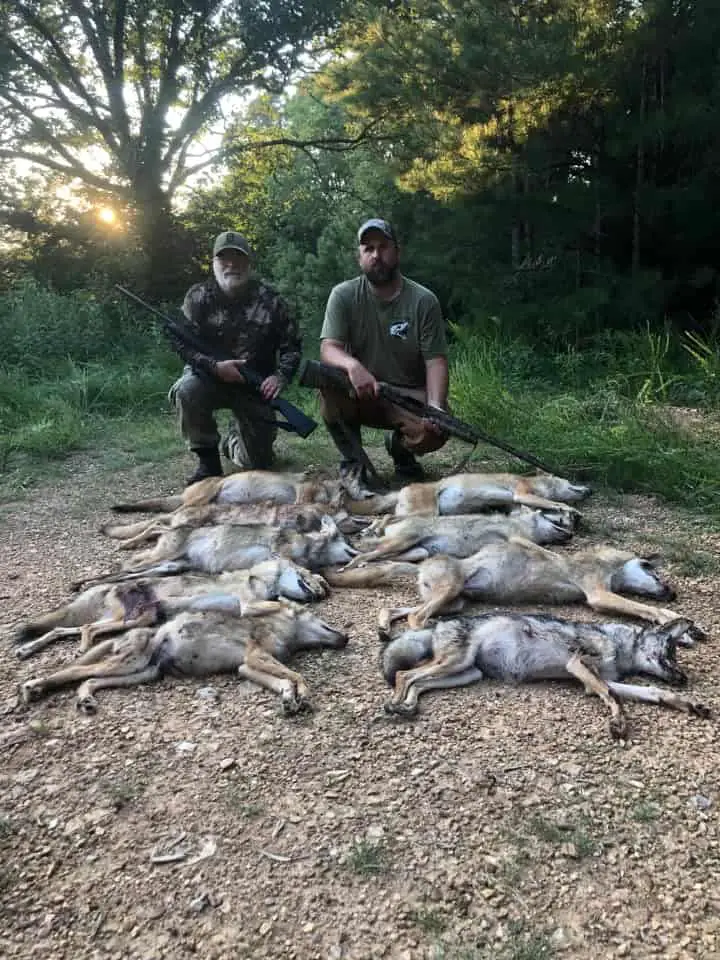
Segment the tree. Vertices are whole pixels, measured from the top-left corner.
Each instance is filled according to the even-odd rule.
[[[190,250],[177,247],[180,237],[170,206],[179,189],[213,162],[215,151],[199,142],[225,120],[223,111],[253,88],[279,90],[288,81],[314,38],[333,28],[342,0],[200,0],[0,0],[0,67],[4,81],[0,87],[0,159],[22,162],[51,172],[134,207],[151,277],[163,277],[175,254],[186,260]]]

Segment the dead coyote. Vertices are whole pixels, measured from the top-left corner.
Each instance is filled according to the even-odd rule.
[[[101,531],[107,536],[121,541],[119,549],[133,549],[143,543],[157,538],[168,530],[183,526],[194,527],[217,525],[254,525],[261,524],[277,527],[289,527],[301,532],[320,529],[323,517],[328,514],[328,506],[309,504],[276,504],[266,502],[231,506],[223,506],[215,503],[180,507],[169,513],[156,515],[152,520],[145,519],[131,523],[102,525]],[[368,518],[352,517],[344,511],[331,513],[340,531],[349,534],[359,531],[369,522]]]
[[[439,556],[423,561],[417,568],[418,587],[422,602],[419,606],[382,610],[377,629],[386,638],[391,622],[407,615],[409,625],[414,628],[424,627],[429,619],[437,613],[456,613],[462,609],[467,599],[500,604],[526,604],[533,603],[564,604],[585,603],[596,611],[625,615],[660,624],[675,620],[678,614],[668,609],[655,607],[618,595],[624,592],[660,600],[673,600],[675,592],[659,576],[650,560],[640,558],[630,552],[607,546],[595,546],[569,554],[556,554],[525,539],[513,537],[504,542],[489,543],[467,559]],[[325,571],[330,586],[373,586],[388,583],[413,570],[411,565],[391,561],[346,571]],[[688,645],[704,634],[696,625],[685,635],[684,642]]]
[[[279,504],[306,504],[311,503],[328,504],[332,507],[341,507],[346,494],[346,488],[340,480],[324,478],[313,479],[304,474],[251,470],[220,477],[211,477],[191,485],[178,495],[164,497],[160,496],[134,502],[115,504],[112,509],[118,512],[170,512],[180,507],[199,506],[215,503],[225,506],[263,502]]]
[[[438,622],[433,628],[406,631],[391,641],[384,651],[382,666],[384,677],[395,689],[386,711],[408,717],[416,714],[419,695],[428,690],[467,685],[486,678],[518,682],[577,678],[588,692],[601,698],[611,712],[610,729],[612,736],[626,738],[627,724],[620,700],[634,700],[662,705],[704,717],[710,716],[706,707],[678,694],[655,687],[620,682],[623,677],[643,674],[683,686],[687,678],[676,662],[676,642],[691,630],[693,622],[678,618],[664,625],[647,627],[618,623],[584,623],[537,615],[490,614]]]
[[[85,584],[96,583],[120,582],[141,577],[170,575],[193,570],[210,574],[245,569],[274,556],[285,557],[310,570],[316,571],[328,566],[348,563],[357,553],[340,532],[331,517],[325,515],[319,531],[300,532],[287,528],[276,529],[265,525],[215,526],[194,528],[190,527],[179,527],[162,534],[154,547],[137,552],[125,565],[122,571],[84,580]]]
[[[283,665],[296,651],[322,648],[341,649],[347,645],[347,635],[305,610],[280,602],[269,601],[249,606],[241,617],[211,612],[184,612],[156,629],[138,626],[119,638],[104,640],[72,664],[45,677],[33,678],[20,685],[19,694],[22,701],[28,703],[64,686],[80,682],[76,703],[79,709],[90,713],[96,709],[95,692],[104,688],[132,686],[160,679],[166,675],[199,677],[215,673],[236,671],[241,678],[250,680],[279,694],[284,713],[295,713],[309,706],[307,685],[301,676]]]
[[[155,580],[140,580],[133,584],[100,584],[90,587],[67,603],[18,627],[13,638],[20,645],[15,649],[19,658],[26,659],[60,639],[80,636],[80,653],[90,648],[99,636],[138,626],[149,626],[185,610],[213,609],[234,612],[250,602],[286,598],[303,603],[323,599],[328,593],[327,583],[321,576],[311,573],[287,559],[275,558],[255,565],[247,570],[227,572],[213,577],[194,574],[182,575]]]
[[[541,509],[550,509],[585,499],[590,493],[589,487],[574,484],[562,478],[547,474],[526,477],[512,474],[479,474],[468,473],[450,476],[434,482],[411,484],[385,495],[373,496],[357,502],[350,501],[347,506],[350,513],[362,515],[376,515],[393,512],[396,516],[405,516],[415,513],[438,515],[464,514],[520,505]]]
[[[573,516],[563,509],[539,511],[520,506],[509,513],[438,517],[421,515],[416,515],[400,519],[390,519],[382,524],[382,536],[375,539],[365,538],[361,545],[371,547],[359,554],[347,565],[346,570],[371,561],[393,557],[406,561],[417,562],[439,553],[461,558],[470,556],[484,544],[493,539],[521,536],[536,543],[563,543],[572,537],[575,524]]]

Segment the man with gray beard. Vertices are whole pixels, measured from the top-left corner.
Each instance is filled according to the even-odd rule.
[[[295,374],[301,358],[301,338],[295,321],[281,297],[253,273],[251,247],[244,237],[234,231],[225,231],[216,238],[213,249],[213,276],[189,288],[182,307],[186,328],[216,355],[232,358],[220,361],[177,342],[177,349],[186,364],[183,374],[172,386],[168,397],[179,413],[181,433],[199,460],[189,484],[211,476],[221,476],[220,441],[215,413],[219,409],[230,409],[232,417],[227,436],[222,443],[222,453],[239,466],[248,469],[270,469],[273,462],[273,446],[277,432],[274,413],[267,403],[277,397]],[[264,377],[258,392],[247,385],[242,374],[243,363]]]

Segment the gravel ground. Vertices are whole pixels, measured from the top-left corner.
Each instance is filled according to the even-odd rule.
[[[70,690],[20,712],[14,709],[16,683],[65,661],[71,653],[61,644],[21,664],[6,641],[0,647],[0,708],[4,708],[0,789],[0,955],[15,958],[301,958],[305,960],[447,960],[633,957],[720,958],[720,865],[718,834],[718,723],[629,704],[632,738],[625,747],[610,741],[604,707],[571,685],[512,686],[491,684],[428,694],[414,723],[386,718],[374,626],[376,608],[390,600],[388,591],[337,591],[320,609],[332,624],[354,623],[346,651],[303,655],[296,663],[311,685],[315,710],[308,718],[283,719],[272,694],[229,677],[102,692],[96,717],[76,715]],[[90,461],[79,462],[73,478],[4,508],[0,580],[3,638],[12,624],[67,598],[69,582],[118,558],[114,546],[96,533],[113,500],[155,492],[151,468],[134,468],[108,477]],[[577,544],[593,539],[664,553],[664,567],[678,587],[677,609],[719,636],[720,606],[716,591],[720,538],[694,519],[645,498],[596,496],[586,507],[587,525]],[[693,695],[718,711],[718,646],[712,642],[681,653]],[[393,598],[409,603],[415,593],[410,583]],[[163,852],[183,858],[154,862]]]

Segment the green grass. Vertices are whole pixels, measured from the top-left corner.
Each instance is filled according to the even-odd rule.
[[[455,415],[548,464],[563,475],[589,481],[594,487],[653,494],[689,509],[720,517],[720,418],[717,367],[707,362],[718,344],[706,343],[695,358],[668,334],[648,332],[606,340],[600,337],[581,354],[570,352],[545,355],[505,336],[481,340],[465,336],[452,357],[451,398]],[[186,454],[167,400],[167,390],[181,367],[154,326],[88,294],[65,299],[29,285],[0,300],[0,331],[14,347],[3,352],[5,366],[0,369],[0,498],[18,497],[42,480],[60,479],[77,469],[77,456],[91,459],[95,470],[108,473],[139,464],[165,464]],[[287,469],[335,465],[337,454],[321,424],[306,442],[281,433],[279,467]],[[473,453],[467,469],[532,471],[531,466],[482,442]],[[690,396],[704,404],[707,428],[681,429],[666,415],[668,402],[687,402]],[[444,450],[428,458],[431,477],[454,468],[472,448],[453,440]],[[293,385],[286,396],[319,420],[316,394]],[[367,431],[366,444],[382,473],[389,467],[379,431]],[[711,557],[686,558],[689,565],[712,570]],[[306,344],[306,354],[313,354],[316,344]],[[42,346],[43,363],[34,362]]]
[[[363,840],[354,843],[346,858],[346,864],[352,870],[362,875],[376,875],[385,873],[390,869],[389,852],[386,844],[382,841]]]

